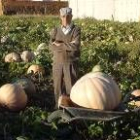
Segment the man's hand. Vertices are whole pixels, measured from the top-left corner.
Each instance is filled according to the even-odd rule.
[[[64,47],[63,47],[62,43],[59,43],[55,41],[52,43],[53,47],[52,45],[53,49],[54,50],[58,52],[60,52],[64,51]]]

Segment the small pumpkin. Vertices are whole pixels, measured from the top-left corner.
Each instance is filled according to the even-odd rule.
[[[25,107],[27,103],[27,94],[26,96],[25,92],[20,85],[8,83],[8,84],[3,85],[0,89],[0,104],[5,107],[12,111],[18,111],[24,108],[25,108]]]
[[[97,72],[91,72],[85,75],[78,80],[71,89],[70,98],[74,103],[82,107],[94,109],[107,110],[112,110],[116,108],[119,104],[121,100],[121,94],[118,86],[114,80],[109,76],[101,72],[100,72],[96,69]]]
[[[7,62],[20,62],[21,60],[21,58],[19,54],[14,52],[10,52],[12,53],[9,53],[5,56],[4,61]]]
[[[36,92],[36,89],[34,84],[30,79],[24,78],[20,78],[22,79],[17,79],[13,82],[16,84],[20,85],[23,89],[27,95],[28,97],[32,97]]]
[[[69,96],[65,95],[61,95],[58,100],[58,107],[60,107],[62,105],[68,107],[74,106]]]
[[[129,102],[130,105],[134,105],[138,107],[140,107],[140,100],[131,100],[133,101]],[[140,89],[135,89],[137,90],[132,91],[131,96],[132,94],[135,98],[136,97],[140,96]]]
[[[33,61],[33,60],[35,57],[34,53],[29,51],[23,51],[20,56],[21,56],[22,61],[27,62],[29,62]]]
[[[38,46],[35,52],[35,55],[37,55],[41,54],[42,51],[47,48],[47,44],[46,43],[42,43],[39,45]]]
[[[45,74],[45,70],[44,67],[37,64],[34,64],[32,65],[28,68],[27,73],[32,73],[30,72],[36,73],[40,73]]]

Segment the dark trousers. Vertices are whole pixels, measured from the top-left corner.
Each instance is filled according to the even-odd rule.
[[[55,64],[54,62],[53,67],[53,77],[54,89],[55,101],[56,107],[58,103],[58,99],[60,95],[64,94],[69,96],[71,91],[71,89],[74,83],[76,82],[77,78],[77,65],[75,63],[69,64],[71,63],[61,64]]]

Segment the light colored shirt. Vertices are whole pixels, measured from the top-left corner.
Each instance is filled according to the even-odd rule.
[[[72,24],[68,25],[66,27],[62,26],[61,25],[62,30],[65,35],[69,33],[71,30]]]

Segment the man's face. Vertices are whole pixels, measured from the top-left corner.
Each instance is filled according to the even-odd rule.
[[[64,16],[60,16],[61,20],[61,22],[62,26],[66,26],[70,24],[72,19],[72,15],[62,15]]]

